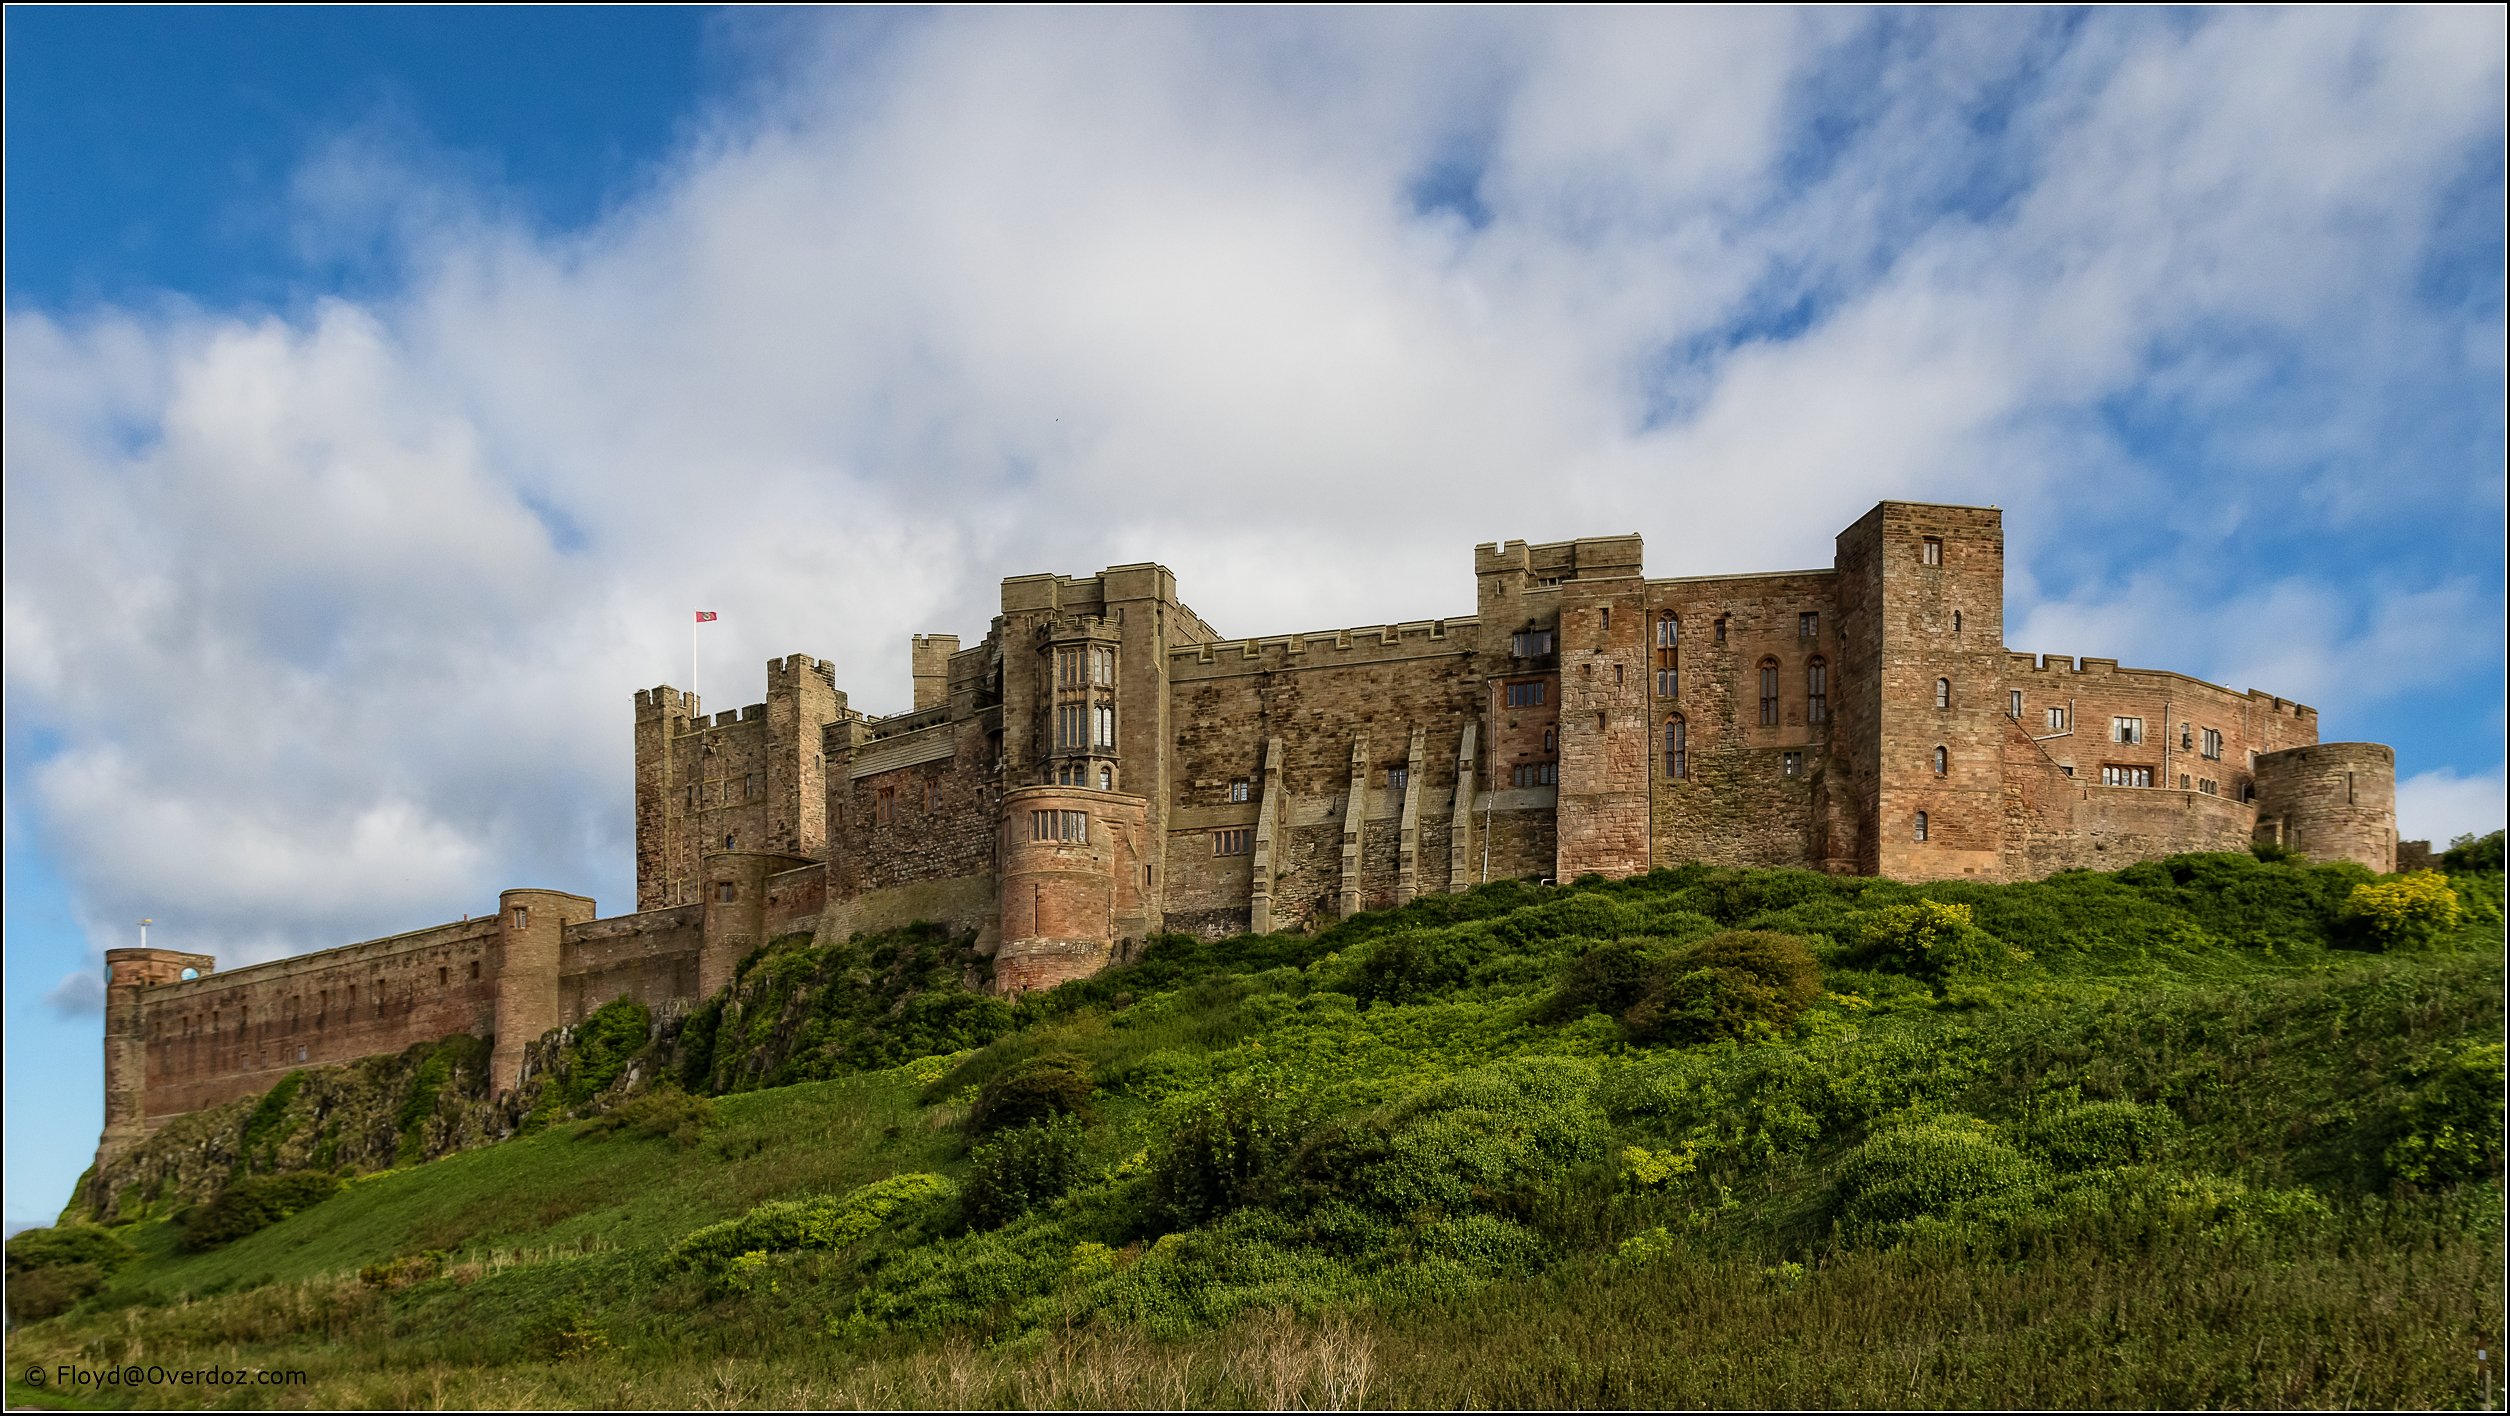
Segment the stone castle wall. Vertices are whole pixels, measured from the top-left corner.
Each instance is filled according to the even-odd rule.
[[[1363,628],[1225,639],[1179,599],[1174,574],[1155,564],[1005,580],[1000,614],[980,642],[920,634],[911,643],[914,707],[876,720],[851,710],[828,662],[797,654],[769,661],[765,701],[708,717],[693,694],[660,685],[634,701],[636,913],[602,920],[582,896],[510,890],[495,914],[220,975],[203,956],[117,949],[107,1006],[108,1146],[170,1116],[263,1090],[295,1067],[391,1052],[460,1031],[494,1038],[501,1077],[530,1040],[620,997],[665,1010],[710,996],[751,950],[798,931],[829,939],[931,919],[974,934],[1005,991],[1043,987],[1097,970],[1156,932],[1299,928],[1492,879],[1610,877],[1692,861],[1937,878],[2011,879],[2269,840],[2387,870],[2395,862],[2393,753],[2375,744],[2319,744],[2317,714],[2286,699],[2108,661],[2016,654],[2003,644],[2003,523],[1996,509],[1883,502],[1840,535],[1828,569],[1649,579],[1636,535],[1476,546],[1472,614]],[[1080,813],[1085,835],[1039,835],[1037,812]]]

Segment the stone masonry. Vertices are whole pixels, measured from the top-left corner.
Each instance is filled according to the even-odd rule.
[[[1182,602],[1173,572],[1151,564],[1004,580],[1000,613],[980,641],[923,633],[910,640],[914,706],[885,718],[854,711],[829,662],[797,654],[769,661],[765,702],[707,716],[693,694],[664,685],[634,695],[636,914],[603,919],[583,896],[510,889],[481,917],[221,974],[210,957],[160,949],[108,952],[106,1153],[170,1117],[265,1089],[295,1067],[386,1053],[462,1031],[492,1038],[496,1081],[513,1085],[528,1041],[623,996],[666,1010],[709,997],[768,939],[807,930],[832,938],[929,918],[974,933],[1006,992],[1045,987],[1096,971],[1157,933],[1293,929],[1497,878],[1614,877],[1690,861],[1937,879],[2010,880],[2271,840],[2313,857],[2395,868],[2394,753],[2380,744],[2320,742],[2312,708],[2163,671],[2011,651],[2004,642],[2002,521],[1995,508],[1882,502],[1840,535],[1831,567],[1727,576],[1648,578],[1637,535],[1475,547],[1472,614],[1356,628],[1226,639]]]

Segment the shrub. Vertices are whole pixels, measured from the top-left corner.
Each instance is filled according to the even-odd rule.
[[[1090,1118],[1094,1085],[1088,1061],[1067,1053],[1047,1053],[1016,1064],[984,1083],[966,1121],[968,1133],[979,1137],[1068,1115],[1086,1123]]]
[[[2399,1111],[2399,1137],[2385,1151],[2384,1160],[2393,1179],[2427,1187],[2484,1179],[2499,1171],[2503,1152],[2505,1047],[2498,1042],[2467,1044],[2417,1068],[2421,1085]]]
[[[1841,1160],[1834,1176],[1832,1209],[1844,1236],[1857,1241],[1884,1238],[1904,1222],[1943,1211],[1959,1203],[2015,1189],[2033,1178],[2029,1160],[1997,1137],[1986,1124],[1967,1117],[1940,1117],[1907,1123],[1880,1131]]]
[[[54,1317],[103,1287],[112,1274],[138,1257],[136,1249],[105,1229],[84,1223],[26,1230],[8,1239],[5,1247],[6,1313],[13,1324]]]
[[[962,1208],[969,1225],[981,1229],[1001,1226],[1068,1192],[1082,1174],[1082,1124],[1072,1115],[1061,1115],[998,1133],[992,1144],[977,1147],[971,1156],[969,1171],[962,1188]]]
[[[322,1171],[296,1171],[264,1176],[246,1176],[233,1179],[211,1202],[186,1209],[183,1216],[181,1246],[188,1251],[199,1251],[225,1244],[272,1225],[331,1196],[341,1188],[338,1176]]]
[[[767,1202],[755,1207],[740,1218],[707,1226],[691,1233],[672,1247],[668,1256],[670,1263],[720,1279],[743,1254],[841,1248],[875,1231],[892,1218],[926,1209],[951,1196],[954,1187],[943,1177],[927,1173],[907,1173],[873,1182],[842,1195]]]
[[[1568,1020],[1596,1010],[1619,1017],[1645,996],[1662,952],[1652,941],[1641,938],[1624,938],[1592,947],[1574,959],[1548,1011],[1555,1017]]]
[[[2505,866],[2505,831],[2496,830],[2484,836],[2462,835],[2452,840],[2441,859],[2443,869],[2450,874],[2466,874],[2486,872],[2501,873]]]
[[[2126,1101],[2105,1101],[2076,1106],[2039,1119],[2023,1136],[2025,1147],[2061,1171],[2079,1171],[2153,1161],[2164,1157],[2184,1128],[2175,1113],[2163,1107],[2141,1105]]]
[[[717,1118],[712,1099],[691,1095],[673,1086],[661,1086],[631,1098],[591,1121],[584,1132],[587,1137],[609,1137],[623,1135],[633,1138],[668,1139],[684,1150],[695,1146]]]
[[[1603,1116],[1591,1097],[1597,1076],[1592,1064],[1563,1058],[1528,1057],[1472,1069],[1431,1085],[1399,1104],[1375,1128],[1382,1139],[1354,1168],[1345,1198],[1400,1218],[1425,1212],[1455,1214],[1478,1208],[1522,1208],[1537,1194],[1558,1184],[1573,1168],[1599,1156],[1605,1132]]]
[[[1404,1004],[1458,985],[1465,979],[1469,964],[1464,952],[1442,933],[1407,930],[1386,935],[1371,943],[1359,962],[1351,984],[1351,993],[1364,1005],[1377,1003]]]
[[[1727,931],[1681,949],[1654,970],[1645,995],[1622,1015],[1623,1026],[1634,1041],[1697,1043],[1786,1028],[1820,995],[1820,968],[1801,938],[1767,931]]]
[[[2458,897],[2441,872],[2427,870],[2357,885],[2345,900],[2341,918],[2354,939],[2379,950],[2411,949],[2428,945],[2456,928],[2462,917]]]
[[[2015,949],[1975,926],[1971,906],[1924,899],[1877,909],[1866,917],[1856,939],[1863,958],[1937,984],[1958,973],[1987,970],[2006,962],[2029,957],[2025,951]]]
[[[1263,1071],[1221,1094],[1201,1100],[1184,1114],[1152,1155],[1147,1178],[1153,1220],[1174,1229],[1191,1228],[1262,1198],[1294,1151],[1302,1126],[1303,1108],[1286,1094],[1269,1071]]]

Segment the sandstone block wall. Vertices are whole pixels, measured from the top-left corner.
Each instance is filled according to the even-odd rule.
[[[2396,869],[2394,750],[2382,744],[2344,742],[2319,744],[2263,754],[2257,760],[2257,830],[2262,838],[2276,841],[2313,860],[2352,860],[2382,874]]]

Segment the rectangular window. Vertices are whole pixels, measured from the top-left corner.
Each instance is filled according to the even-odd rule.
[[[1679,640],[1679,619],[1669,611],[1658,619],[1656,644],[1661,648],[1677,647]]]
[[[1228,800],[1233,803],[1243,803],[1251,800],[1251,783],[1249,779],[1239,778],[1232,781],[1228,790]]]
[[[1547,702],[1547,681],[1532,681],[1528,682],[1511,683],[1506,686],[1505,702],[1508,708],[1541,707]]]
[[[2113,742],[2128,745],[2134,745],[2143,743],[2143,720],[2139,717],[2121,717],[2113,717]]]
[[[1554,652],[1555,644],[1554,630],[1523,630],[1514,634],[1512,652],[1518,658],[1531,658],[1543,656]]]
[[[1805,612],[1799,614],[1799,640],[1811,640],[1817,638],[1819,617],[1818,612]]]
[[[2108,786],[2137,787],[2151,787],[2153,783],[2153,768],[2143,766],[2105,765],[2102,770],[2102,784]]]
[[[2046,710],[2045,717],[2048,733],[2059,733],[2066,730],[2068,710],[2062,707],[2052,707]]]
[[[1073,810],[1032,810],[1032,840],[1081,843],[1087,843],[1087,817],[1085,812]]]
[[[1519,763],[1512,770],[1512,784],[1521,788],[1557,785],[1557,762],[1552,762]]]
[[[1107,686],[1114,684],[1114,668],[1115,654],[1113,648],[1095,647],[1090,650],[1091,681],[1096,685]]]
[[[1218,856],[1233,856],[1252,854],[1253,832],[1251,828],[1233,828],[1220,830],[1213,833],[1213,855]]]
[[[1055,707],[1054,745],[1059,750],[1080,750],[1086,746],[1088,723],[1088,709],[1083,704],[1062,704]]]
[[[1728,617],[1720,615],[1713,621],[1713,636],[1716,643],[1726,643],[1728,636]]]
[[[1390,789],[1398,791],[1405,790],[1408,785],[1408,766],[1387,768],[1387,784]]]
[[[512,924],[514,928],[519,929],[527,928],[529,924],[529,910],[528,906],[516,905],[512,911]]]
[[[716,900],[721,903],[731,903],[736,900],[737,888],[735,883],[727,881],[718,883],[716,887]]]
[[[1827,670],[1826,661],[1817,656],[1807,665],[1807,685],[1808,693],[1806,719],[1807,723],[1817,725],[1825,723],[1827,718]]]
[[[1940,538],[1928,537],[1922,541],[1922,564],[1929,566],[1941,565],[1943,545]]]
[[[2018,689],[2010,692],[2009,701],[2009,716],[2018,722],[2023,716],[2024,708],[2024,693]]]
[[[1782,775],[1789,778],[1800,777],[1802,770],[1802,753],[1798,751],[1789,751],[1782,754],[1781,763]]]
[[[1779,723],[1778,692],[1778,668],[1774,660],[1764,662],[1760,672],[1760,694],[1759,721],[1762,726],[1775,726]]]
[[[1667,668],[1656,671],[1656,696],[1669,699],[1678,696],[1679,675],[1678,670]]]
[[[2222,733],[2218,730],[2208,728],[2203,731],[2201,737],[2201,755],[2208,760],[2220,760],[2223,755]]]

